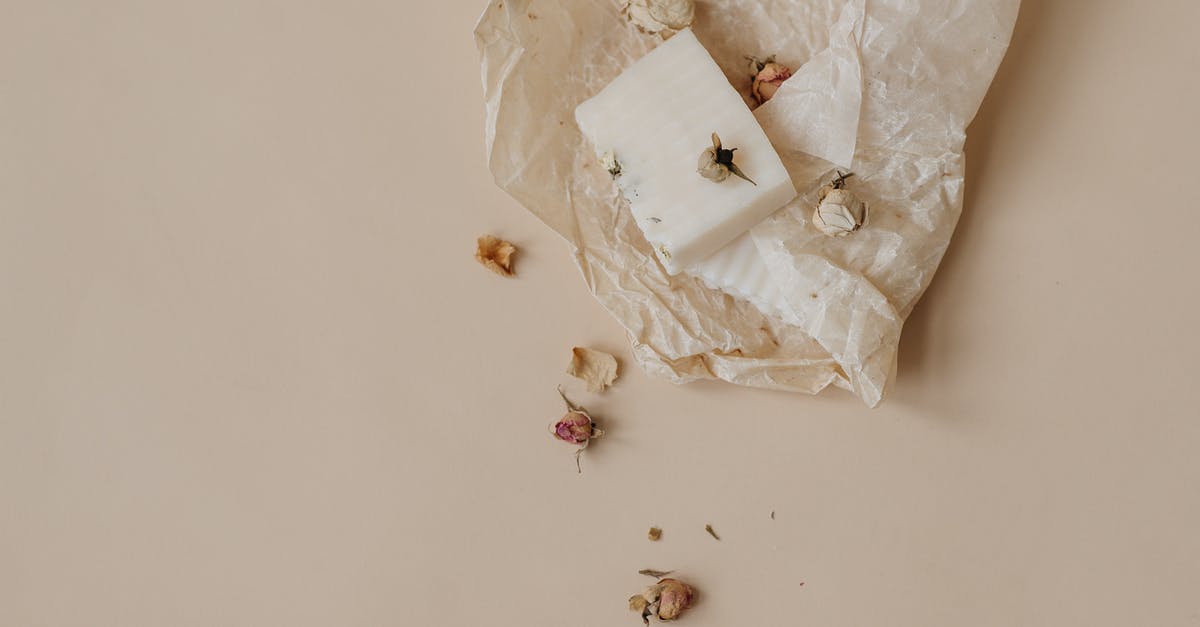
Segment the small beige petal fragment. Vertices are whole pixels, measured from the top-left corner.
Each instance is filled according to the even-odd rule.
[[[572,350],[572,359],[567,370],[567,373],[586,382],[589,392],[597,393],[603,391],[614,383],[618,375],[618,363],[615,357],[604,352],[575,346]]]
[[[475,258],[483,265],[501,276],[510,277],[515,274],[513,267],[513,258],[517,251],[516,247],[511,243],[491,235],[486,235],[478,238]]]

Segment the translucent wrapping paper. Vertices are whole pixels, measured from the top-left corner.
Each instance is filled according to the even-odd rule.
[[[791,325],[685,275],[667,276],[574,121],[574,109],[662,40],[628,24],[617,0],[492,0],[476,28],[487,108],[486,136],[489,164],[497,184],[567,240],[589,289],[628,331],[636,359],[646,371],[680,382],[714,377],[740,385],[815,393],[832,384],[851,391],[872,407],[878,404],[895,373],[901,326],[932,279],[962,211],[965,128],[975,114],[1008,45],[1020,0],[817,0],[699,1],[693,30],[750,105],[747,56],[771,56],[797,71],[755,114],[786,165],[800,197],[752,230],[752,237],[795,315]],[[827,238],[809,224],[818,191],[839,169],[856,173],[848,187],[871,205],[870,221],[865,229],[844,238]]]

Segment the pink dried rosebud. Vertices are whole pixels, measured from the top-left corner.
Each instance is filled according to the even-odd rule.
[[[560,440],[573,444],[584,444],[593,437],[594,430],[591,418],[586,414],[580,412],[570,411],[554,425],[554,435]]]
[[[686,610],[690,607],[694,599],[694,590],[688,585],[674,578],[665,578],[646,588],[641,594],[631,597],[629,601],[629,608],[640,613],[644,623],[649,626],[651,616],[665,622],[677,619]]]
[[[760,104],[764,103],[772,98],[784,81],[791,77],[791,69],[776,63],[768,63],[755,77],[752,90],[756,101]]]
[[[668,578],[660,581],[659,585],[663,586],[660,595],[658,614],[659,619],[665,621],[674,620],[685,610],[691,606],[694,594],[692,588],[679,580]]]
[[[566,396],[560,387],[559,392],[567,408],[567,413],[558,421],[550,426],[550,430],[553,436],[559,440],[579,447],[576,453],[577,468],[581,473],[580,457],[591,441],[604,435],[604,431],[598,427],[587,412],[581,407],[574,405]]]
[[[793,76],[790,68],[775,62],[773,56],[761,61],[751,58],[751,75],[753,76],[752,93],[757,103],[761,105],[772,98],[784,81]]]

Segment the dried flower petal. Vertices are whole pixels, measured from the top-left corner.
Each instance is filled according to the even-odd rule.
[[[649,540],[653,541],[657,541],[661,539],[662,535],[662,530],[657,527],[651,527],[648,532],[648,536]]]
[[[513,258],[518,249],[509,242],[491,235],[486,235],[478,238],[475,258],[483,265],[501,276],[510,277],[514,275],[513,264]]]
[[[594,393],[601,392],[613,384],[618,375],[618,361],[611,355],[594,349],[575,347],[572,350],[572,359],[566,372],[571,375],[586,382],[588,390]]]
[[[660,579],[669,575],[674,571],[660,571],[652,569],[643,569],[638,571],[639,574],[648,576]]]

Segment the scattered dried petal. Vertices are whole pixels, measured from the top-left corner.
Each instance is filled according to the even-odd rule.
[[[639,574],[656,578],[656,579],[660,579],[669,575],[675,571],[660,571],[652,569],[643,569],[638,571]]]
[[[648,532],[648,536],[649,540],[653,541],[657,541],[661,539],[662,535],[662,530],[657,527],[651,527]]]
[[[706,524],[705,529],[713,538],[719,541],[721,539],[717,533],[716,533],[711,524]]]
[[[491,235],[486,235],[478,238],[475,258],[483,265],[501,276],[510,277],[514,275],[513,264],[513,258],[518,249],[509,242]]]
[[[586,382],[588,390],[593,393],[602,392],[616,380],[618,373],[618,361],[611,355],[594,349],[575,347],[572,350],[572,359],[567,369],[567,373]]]

